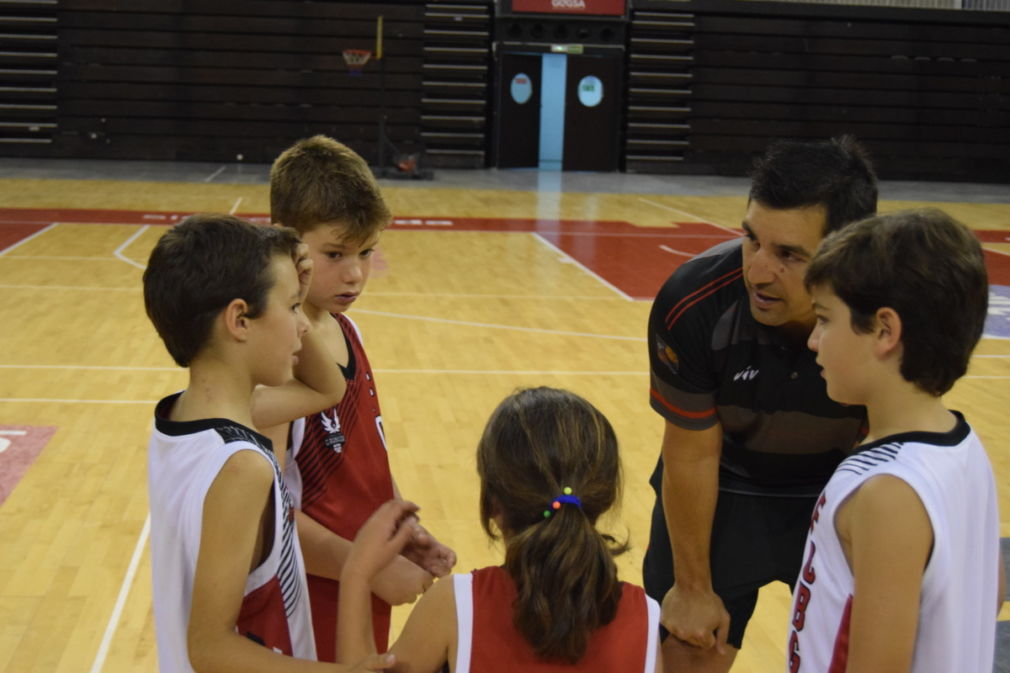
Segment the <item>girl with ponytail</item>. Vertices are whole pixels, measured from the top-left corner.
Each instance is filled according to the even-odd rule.
[[[503,537],[506,552],[504,566],[484,568],[437,582],[418,602],[391,651],[395,656],[394,672],[425,673],[441,671],[446,663],[452,673],[607,671],[655,673],[662,670],[658,644],[658,605],[639,587],[618,581],[613,556],[627,549],[596,529],[597,519],[614,505],[620,495],[621,472],[616,437],[607,419],[590,403],[571,392],[543,387],[521,390],[506,398],[492,414],[477,448],[477,466],[481,484],[480,508],[483,527],[491,538]],[[339,607],[338,661],[358,661],[372,650],[368,589],[370,577],[381,569],[370,559],[352,558],[345,564]]]

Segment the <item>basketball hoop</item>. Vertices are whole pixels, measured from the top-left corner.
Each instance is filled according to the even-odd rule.
[[[345,49],[342,53],[350,75],[356,76],[360,76],[365,65],[371,57],[371,51],[363,49]]]

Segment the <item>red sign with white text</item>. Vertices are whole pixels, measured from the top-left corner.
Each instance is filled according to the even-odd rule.
[[[527,12],[562,14],[597,15],[620,16],[624,15],[626,10],[626,0],[512,0],[512,11],[516,13]]]

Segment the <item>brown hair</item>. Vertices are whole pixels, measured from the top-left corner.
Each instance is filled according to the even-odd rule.
[[[827,286],[850,308],[852,329],[863,334],[873,330],[877,310],[885,306],[894,309],[901,319],[903,352],[900,370],[903,377],[925,391],[938,396],[948,391],[966,371],[972,351],[983,333],[988,303],[988,282],[981,245],[970,229],[937,208],[890,213],[870,218],[848,226],[824,239],[807,270],[805,280],[808,287]]]
[[[852,135],[845,135],[826,141],[813,142],[781,141],[770,144],[764,154],[754,162],[749,198],[769,208],[786,209],[823,205],[826,210],[826,229],[821,235],[837,230],[847,224],[869,216],[876,212],[878,194],[876,176],[864,147]]]
[[[346,145],[323,135],[319,135],[297,142],[278,157],[272,167],[270,177],[270,200],[272,221],[291,227],[302,233],[324,223],[338,222],[346,227],[346,236],[352,241],[363,242],[388,225],[392,218],[375,179],[365,161]]]
[[[595,523],[620,497],[621,470],[616,437],[607,419],[586,400],[568,391],[543,387],[521,390],[509,396],[495,409],[478,444],[477,463],[481,484],[481,519],[487,534],[496,538],[491,522],[497,518],[506,542],[505,567],[518,589],[512,612],[514,625],[541,658],[574,663],[584,655],[592,630],[612,622],[622,593],[613,557],[628,548],[596,530]],[[581,508],[567,503],[553,510],[550,503],[567,487],[581,500]]]
[[[152,250],[143,278],[145,307],[149,317],[176,363],[185,368],[207,343],[216,316],[234,299],[244,299],[249,307],[248,318],[257,318],[266,307],[267,297],[275,282],[270,266],[275,255],[293,256],[300,242],[296,232],[289,228],[257,226],[229,215],[198,215],[188,217],[163,235]]]

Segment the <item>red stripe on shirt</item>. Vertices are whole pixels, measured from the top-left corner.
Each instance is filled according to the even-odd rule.
[[[689,308],[704,299],[710,296],[722,288],[739,279],[742,275],[742,268],[738,268],[708,283],[694,292],[681,299],[670,311],[667,316],[666,325],[667,329],[672,328],[675,323],[683,314]]]
[[[671,411],[679,415],[687,418],[700,419],[709,417],[715,414],[717,409],[713,408],[699,412],[683,410],[673,405],[663,398],[656,389],[652,388],[650,391],[651,396],[662,404]]]

